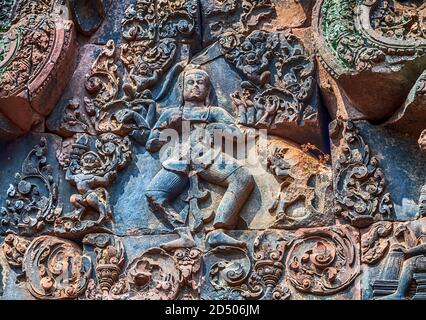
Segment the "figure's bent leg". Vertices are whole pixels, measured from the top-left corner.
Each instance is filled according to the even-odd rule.
[[[188,178],[186,175],[177,173],[162,169],[153,179],[147,189],[146,196],[149,205],[153,211],[158,211],[162,213],[174,227],[174,231],[179,235],[178,239],[162,244],[161,247],[166,250],[172,250],[178,248],[187,248],[196,246],[195,242],[191,234],[189,227],[184,227],[185,222],[182,218],[176,211],[171,204],[173,201],[182,191],[188,185]]]
[[[251,106],[247,108],[247,123],[253,125],[256,123],[256,111],[254,107]]]
[[[251,174],[244,167],[240,167],[226,179],[228,187],[217,209],[214,224],[214,228],[233,229],[238,222],[239,212],[249,197],[254,188],[254,180]]]
[[[185,175],[181,175],[176,173],[161,169],[153,179],[147,189],[145,195],[152,211],[162,213],[174,227],[182,226],[185,223],[180,216],[172,206],[171,203],[187,185],[188,179]]]
[[[382,299],[391,300],[395,299],[396,300],[405,299],[407,296],[410,285],[414,274],[416,261],[417,257],[412,257],[414,258],[410,258],[404,262],[403,268],[399,279],[397,291],[394,293],[390,295],[380,298]]]
[[[413,278],[416,260],[417,260],[417,256],[412,258],[408,259],[404,264],[399,280],[397,291],[395,293],[396,296],[403,298],[407,296],[410,285]]]
[[[112,218],[112,211],[109,202],[109,195],[106,189],[102,188],[98,188],[95,190],[91,190],[85,195],[87,204],[100,215],[98,218],[97,223],[100,224],[107,218]]]
[[[246,110],[244,106],[240,106],[239,109],[239,123],[242,124],[247,124],[247,119]]]
[[[79,219],[83,216],[87,209],[88,203],[87,203],[85,195],[75,194],[73,194],[70,198],[70,202],[74,207],[75,208],[73,211],[73,216],[75,216]]]
[[[213,183],[228,187],[217,209],[213,226],[216,230],[209,233],[208,238],[208,243],[211,247],[224,246],[230,246],[245,247],[246,243],[242,241],[239,241],[224,233],[224,229],[233,229],[238,221],[239,213],[242,207],[250,195],[254,187],[254,179],[247,169],[240,167],[233,172],[228,176],[224,175],[227,174],[222,172],[213,167],[204,172],[200,173],[202,178]],[[223,175],[223,179],[221,179],[220,175]]]

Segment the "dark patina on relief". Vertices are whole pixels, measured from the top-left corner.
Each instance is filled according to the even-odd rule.
[[[382,0],[124,0],[116,1],[42,0],[0,0],[0,299],[159,300],[227,299],[238,300],[319,300],[420,299],[426,298],[426,178],[426,7],[422,1]]]

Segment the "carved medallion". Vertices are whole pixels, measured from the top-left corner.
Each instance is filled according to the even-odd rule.
[[[78,297],[85,289],[88,281],[91,269],[91,263],[89,258],[82,255],[81,249],[75,244],[69,241],[49,236],[43,236],[34,239],[29,246],[23,258],[22,265],[22,270],[26,274],[27,282],[27,287],[31,294],[40,299],[72,299]]]
[[[54,1],[18,1],[14,13],[16,21],[6,32],[0,32],[0,43],[4,44],[0,53],[0,111],[18,127],[25,132],[29,130],[31,126],[39,122],[51,112],[66,85],[66,80],[71,71],[72,64],[74,58],[75,34],[73,23],[69,20],[66,7]],[[14,108],[10,108],[10,104],[14,104]]]
[[[358,263],[359,255],[355,246],[356,239],[351,233],[350,229],[344,228],[336,228],[312,230],[303,230],[288,254],[287,261],[287,276],[292,285],[298,290],[307,293],[312,293],[318,295],[326,295],[333,294],[348,287],[352,283],[359,272],[359,265]]]

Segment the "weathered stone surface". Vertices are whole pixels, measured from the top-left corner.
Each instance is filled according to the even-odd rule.
[[[308,27],[311,23],[312,11],[315,1],[309,0],[294,1],[288,0],[282,1],[275,1],[277,14],[277,21],[279,21],[279,27],[296,28]]]
[[[13,139],[14,138],[23,134],[23,131],[2,114],[0,114],[0,129],[1,133],[0,135],[1,139],[1,143],[4,143]]]
[[[14,270],[12,266],[8,264],[7,260],[5,259],[3,251],[0,251],[0,263],[2,267],[2,284],[3,294],[1,297],[2,300],[37,300],[30,293],[26,288],[26,284],[19,276],[23,273],[18,270]]]
[[[359,283],[360,261],[358,242],[358,231],[349,227],[320,228],[300,229],[294,233],[274,230],[260,231],[233,232],[229,234],[244,240],[248,247],[241,248],[229,246],[205,247],[205,236],[196,237],[196,247],[168,249],[163,246],[176,237],[172,235],[140,235],[121,237],[105,234],[92,233],[83,238],[83,254],[76,243],[48,236],[37,237],[30,243],[22,261],[24,276],[30,276],[30,291],[39,298],[45,299],[58,298],[70,298],[69,294],[74,294],[79,287],[73,283],[61,281],[60,274],[56,274],[49,282],[49,269],[45,272],[44,278],[37,278],[37,274],[28,275],[28,266],[37,261],[37,255],[29,254],[47,246],[58,247],[51,254],[59,253],[64,256],[59,259],[75,259],[82,254],[81,260],[74,260],[72,272],[84,272],[80,276],[71,279],[80,279],[79,285],[84,285],[90,268],[94,269],[95,278],[89,281],[83,299],[160,299],[164,300],[183,299],[273,299],[277,300],[292,299],[359,299],[361,292]],[[46,287],[47,283],[52,284],[54,289],[48,289],[49,294],[43,294],[35,288],[39,285]],[[76,290],[61,291],[66,285]],[[309,255],[310,259],[305,259],[305,255]],[[315,273],[304,273],[309,270]],[[332,271],[333,278],[329,279]]]
[[[367,144],[355,123],[350,121],[334,120],[330,125],[330,136],[332,140],[333,180],[335,204],[335,213],[351,224],[360,228],[370,225],[375,221],[391,218],[393,210],[393,205],[390,194],[387,190],[387,181],[377,156],[371,152],[370,146]]]
[[[0,182],[1,224],[0,231],[2,235],[11,232],[19,232],[25,235],[34,235],[51,231],[54,220],[61,212],[61,205],[58,194],[58,188],[60,172],[59,164],[56,158],[56,153],[61,144],[61,139],[51,134],[42,134],[30,133],[13,142],[2,145],[1,174],[2,178]]]
[[[201,11],[203,24],[203,41],[206,46],[219,39],[221,35],[229,31],[248,34],[258,27],[263,26],[276,16],[276,2],[271,0],[263,1],[254,1],[246,0],[240,1],[230,0],[226,1],[206,0],[201,0],[201,6],[205,9]]]
[[[414,219],[418,211],[418,199],[420,190],[424,182],[422,178],[425,165],[425,158],[420,152],[416,141],[410,136],[405,135],[382,126],[372,126],[365,121],[350,122],[346,124],[338,121],[331,126],[331,136],[334,142],[332,155],[334,159],[334,174],[335,190],[339,195],[338,200],[341,204],[344,213],[349,208],[349,216],[355,219],[360,219],[360,224],[363,219],[370,219],[370,223],[374,221],[376,214],[390,220],[407,220]],[[343,126],[347,128],[339,135],[340,130]],[[412,156],[407,160],[407,154]],[[349,146],[349,150],[345,150],[346,146]],[[350,156],[345,155],[350,151]]]
[[[424,243],[422,239],[424,232],[424,216],[419,216],[417,220],[403,223],[381,222],[373,225],[368,229],[363,231],[361,244],[362,256],[362,299],[388,299],[392,300],[405,299],[423,300],[425,298],[424,279]]]
[[[46,125],[50,131],[66,136],[71,136],[75,133],[82,133],[88,131],[83,121],[89,117],[86,113],[80,112],[80,117],[72,117],[73,111],[83,105],[84,98],[86,94],[85,86],[82,83],[90,73],[90,69],[93,63],[102,50],[102,46],[92,45],[91,44],[80,47],[77,59],[77,64],[74,72],[54,110],[47,120]],[[70,118],[70,124],[68,125],[64,124],[64,118]]]
[[[425,5],[421,1],[379,0],[282,0],[95,0],[54,1],[0,0],[0,107],[0,299],[151,300],[211,299],[266,300],[322,300],[425,299],[426,162],[425,81]]]
[[[230,0],[226,1],[208,0],[201,0],[201,7],[204,9],[201,13],[203,24],[203,40],[204,44],[209,44],[217,40],[221,34],[230,31],[236,31],[242,33],[249,33],[255,29],[274,31],[287,29],[308,27],[310,24],[312,9],[315,1],[307,0],[298,1],[286,0],[278,0],[256,1],[245,0],[241,1]]]
[[[68,299],[77,298],[86,288],[91,269],[89,257],[82,256],[82,251],[78,245],[69,241],[50,236],[41,236],[32,240],[25,253],[22,262],[22,272],[25,274],[27,287],[31,294],[37,298],[49,300],[54,299]],[[67,265],[67,269],[63,268],[58,272],[58,265],[63,265]],[[55,264],[51,262],[55,260]]]
[[[112,133],[106,133],[97,137],[84,134],[76,135],[75,139],[68,140],[63,143],[59,156],[60,162],[64,169],[64,177],[61,192],[62,197],[68,196],[71,204],[71,210],[64,213],[54,221],[54,232],[63,236],[76,237],[98,230],[103,230],[103,225],[111,221],[113,214],[110,201],[110,194],[106,188],[115,180],[118,172],[124,169],[132,159],[131,144],[127,137],[123,138]],[[67,182],[78,190],[68,194],[69,189],[64,186]],[[65,203],[69,199],[62,198]]]
[[[79,32],[86,36],[90,36],[92,34],[98,29],[110,7],[111,0],[97,0],[93,1],[81,0],[74,0],[70,2],[71,9],[74,16],[77,28]]]
[[[424,129],[426,121],[426,112],[425,108],[426,104],[425,97],[426,99],[426,73],[424,70],[412,88],[401,108],[395,112],[395,113],[386,123],[387,126],[401,132],[415,137],[419,136]]]
[[[402,34],[418,31],[410,31],[408,24],[400,23],[408,17],[403,17],[403,11],[407,9],[409,5],[399,1],[381,1],[359,2],[351,0],[321,0],[316,2],[312,24],[318,49],[320,60],[331,74],[336,78],[355,108],[363,114],[362,118],[377,121],[384,121],[389,117],[401,106],[418,77],[422,72],[426,64],[424,53],[425,43],[422,37],[416,39],[414,34],[407,38],[390,36],[378,32],[377,28],[383,27],[383,30],[395,30],[402,29]],[[422,19],[423,13],[414,9],[410,19]],[[390,7],[394,3],[403,8],[394,13]],[[387,23],[394,26],[383,26]],[[415,7],[420,7],[416,2]],[[379,10],[383,6],[387,7]]]
[[[135,1],[129,0],[125,0],[123,1],[111,1],[109,8],[105,13],[105,17],[96,32],[90,38],[89,42],[93,44],[102,45],[106,44],[111,39],[118,43],[121,39],[121,22],[125,16],[125,9]]]
[[[238,234],[238,238],[242,238],[247,244],[247,249],[241,249],[229,247],[218,247],[206,252],[203,257],[206,269],[206,276],[202,287],[201,296],[205,299],[272,299],[276,300],[297,299],[352,299],[356,300],[360,299],[361,289],[359,282],[360,262],[358,254],[358,233],[355,229],[335,226],[328,228],[318,228],[300,229],[294,233],[275,230],[252,232],[242,232]],[[327,278],[327,272],[331,272],[334,276]],[[317,256],[319,252],[325,253],[322,257]],[[335,250],[339,247],[339,253]]]
[[[419,150],[417,140],[417,136],[408,136],[380,126],[372,126],[365,122],[355,122],[367,144],[371,146],[371,153],[378,158],[382,169],[387,181],[387,190],[390,192],[394,209],[393,219],[402,221],[414,219],[418,211],[418,200],[422,186],[425,182],[424,168],[426,167],[426,159]]]
[[[73,24],[69,19],[66,7],[62,5],[53,5],[53,1],[49,1],[49,5],[36,5],[32,7],[24,1],[17,3],[15,14],[16,22],[7,30],[0,34],[4,48],[0,57],[1,88],[0,93],[0,112],[21,130],[25,132],[29,131],[32,126],[43,121],[44,117],[51,112],[67,83],[68,77],[73,67],[75,45],[75,32]]]
[[[329,167],[321,163],[311,155],[305,153],[291,143],[285,142],[278,138],[271,138],[268,142],[268,159],[257,158],[249,167],[255,182],[253,193],[241,210],[238,226],[244,229],[254,229],[275,228],[294,229],[302,227],[323,226],[334,224],[333,204],[325,195],[331,190],[331,173]],[[145,197],[139,195],[146,193],[149,183],[161,168],[157,155],[153,155],[134,144],[133,154],[137,157],[118,177],[116,182],[111,186],[111,203],[114,214],[113,225],[114,231],[120,234],[130,234],[134,231],[147,229],[164,231],[169,230],[161,218],[152,215]],[[203,188],[210,191],[211,199],[199,205],[203,212],[208,212],[216,209],[225,192],[223,187],[202,181]],[[185,211],[186,204],[184,200],[187,196],[189,185],[182,190],[182,194],[173,202],[173,206],[179,211]],[[270,161],[269,169],[261,165]],[[285,180],[289,182],[280,187]],[[309,174],[305,171],[309,167]]]

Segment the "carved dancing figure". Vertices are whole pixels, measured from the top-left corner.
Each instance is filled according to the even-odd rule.
[[[177,143],[178,147],[187,148],[192,154],[190,161],[181,156],[169,158],[162,163],[162,168],[153,179],[147,189],[146,196],[152,210],[162,213],[174,227],[180,238],[164,245],[161,247],[170,249],[195,246],[195,244],[188,228],[183,226],[185,222],[171,205],[173,201],[185,188],[194,176],[198,176],[207,182],[227,188],[218,207],[211,216],[215,215],[213,223],[215,230],[209,233],[207,240],[210,246],[226,245],[244,247],[245,243],[237,240],[225,234],[223,230],[229,230],[234,228],[237,222],[240,210],[250,195],[254,187],[254,179],[245,167],[234,158],[217,149],[205,148],[195,157],[194,153],[199,152],[200,146],[193,137],[205,131],[212,137],[216,128],[232,136],[241,135],[240,131],[231,115],[221,107],[209,105],[209,97],[211,86],[209,75],[205,71],[198,69],[184,70],[183,79],[183,106],[168,109],[162,114],[150,134],[147,144],[147,149],[151,152],[157,152],[168,142],[160,138],[161,132],[167,129],[175,129],[179,132],[180,140],[186,139],[182,133],[183,122],[187,122],[190,126],[190,141],[182,141]]]
[[[109,203],[109,195],[106,189],[100,186],[107,186],[112,177],[113,173],[108,171],[104,176],[97,176],[92,173],[92,171],[101,166],[101,162],[97,154],[91,151],[85,152],[83,145],[75,145],[76,149],[71,154],[70,164],[66,171],[65,177],[67,181],[75,185],[79,193],[71,195],[70,200],[71,204],[76,208],[75,214],[80,217],[87,209],[89,207],[99,214],[97,222],[99,225],[107,218],[111,216],[111,209]],[[79,160],[79,153],[84,152]]]
[[[129,162],[131,157],[130,142],[128,138],[123,138],[111,133],[106,133],[97,138],[96,145],[97,152],[89,150],[89,143],[87,135],[81,135],[73,146],[73,150],[70,153],[70,161],[67,167],[65,176],[66,180],[75,185],[79,193],[71,196],[70,201],[76,209],[72,214],[80,220],[82,216],[89,208],[99,214],[96,224],[100,224],[107,219],[111,219],[112,213],[109,201],[109,194],[106,188],[115,178],[118,170],[123,169]]]

